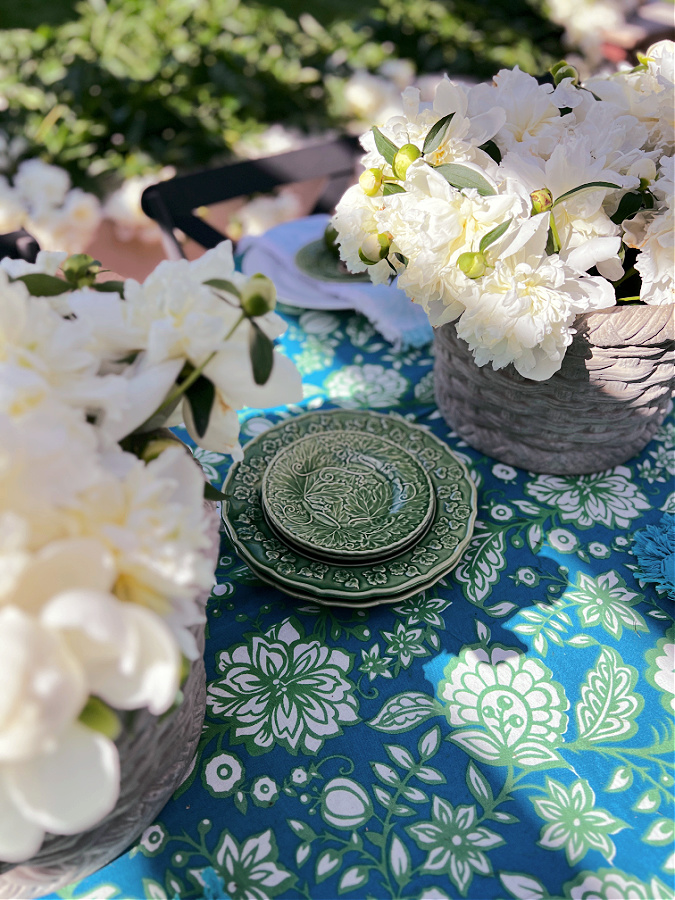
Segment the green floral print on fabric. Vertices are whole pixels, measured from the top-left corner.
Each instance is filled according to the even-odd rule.
[[[501,845],[505,842],[498,834],[485,827],[476,824],[477,816],[476,806],[455,806],[435,795],[432,805],[432,821],[418,823],[406,827],[406,831],[412,836],[419,848],[428,852],[422,868],[425,873],[446,874],[465,897],[474,874],[492,875],[492,867],[484,851]]]
[[[348,366],[328,376],[324,385],[329,398],[339,406],[348,409],[377,409],[393,406],[398,402],[408,387],[408,379],[397,372],[377,364],[365,364]]]
[[[223,832],[215,852],[215,856],[219,872],[224,882],[225,889],[233,900],[266,900],[277,895],[292,885],[296,878],[278,862],[278,850],[273,832],[269,829],[263,833],[253,836],[239,843],[227,830]]]
[[[567,726],[569,702],[561,685],[552,680],[551,672],[544,664],[513,649],[494,644],[489,648],[480,645],[465,647],[446,667],[438,689],[439,696],[444,703],[448,720],[454,729],[449,738],[477,759],[492,765],[513,765],[525,768],[547,767],[562,761],[556,749],[561,745]]]
[[[526,492],[537,500],[557,508],[562,520],[574,522],[577,527],[589,528],[598,522],[610,528],[628,528],[633,520],[650,507],[648,500],[631,480],[631,472],[627,467],[619,466],[612,470],[581,476],[540,475],[532,482],[525,485]]]
[[[649,683],[661,692],[661,702],[665,710],[671,714],[675,713],[675,628],[671,627],[666,633],[666,635],[657,642],[656,646],[645,653],[645,658],[649,665],[646,676]]]
[[[207,703],[211,713],[229,723],[232,730],[231,739],[234,743],[244,743],[251,754],[261,754],[280,744],[294,755],[300,751],[313,754],[320,750],[327,738],[342,734],[342,725],[358,723],[358,702],[354,694],[354,684],[346,677],[353,666],[353,654],[324,646],[316,639],[306,639],[301,624],[289,618],[262,635],[253,635],[249,641],[219,654],[218,669],[224,676],[208,685]]]
[[[591,848],[597,850],[611,863],[617,850],[608,835],[616,833],[628,826],[624,822],[615,818],[603,809],[595,808],[595,795],[587,780],[578,779],[568,788],[548,777],[545,784],[549,796],[531,798],[537,813],[546,822],[541,831],[539,845],[550,850],[564,849],[568,863],[571,867],[581,860]]]
[[[580,571],[577,577],[576,590],[566,592],[564,597],[575,602],[583,627],[591,627],[599,624],[610,634],[617,639],[621,637],[623,625],[636,631],[648,631],[644,618],[632,608],[644,598],[642,594],[628,590],[624,579],[614,570],[602,573],[596,579]]]

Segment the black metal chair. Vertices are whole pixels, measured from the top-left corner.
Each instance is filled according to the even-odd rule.
[[[31,263],[35,262],[38,253],[40,249],[39,245],[35,238],[25,230],[21,229],[10,233],[0,234],[0,258],[23,259]]]
[[[225,239],[225,235],[193,213],[196,209],[251,194],[268,192],[281,185],[298,183],[320,178],[327,178],[328,182],[311,212],[331,212],[344,191],[354,179],[356,164],[360,151],[357,138],[342,137],[304,148],[260,159],[236,161],[217,168],[180,176],[148,187],[143,193],[141,203],[143,211],[160,225],[165,236],[165,250],[170,259],[183,258],[185,254],[176,236],[177,229],[206,249],[210,249]]]

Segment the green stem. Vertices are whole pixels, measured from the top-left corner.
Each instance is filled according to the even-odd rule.
[[[637,269],[633,266],[625,272],[621,278],[617,280],[612,282],[613,287],[616,288],[622,284],[625,281],[637,273]]]
[[[553,211],[550,214],[550,221],[549,225],[554,245],[554,252],[556,253],[560,251],[561,247],[561,242],[555,221]]]
[[[631,296],[617,298],[617,303],[625,303],[633,301],[640,301],[640,295],[633,295]]]

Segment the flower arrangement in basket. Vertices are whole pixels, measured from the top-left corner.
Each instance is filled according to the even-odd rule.
[[[300,377],[291,362],[274,349],[273,339],[283,331],[283,322],[274,312],[274,288],[266,278],[235,273],[229,241],[195,261],[162,262],[145,282],[97,282],[100,266],[89,257],[42,252],[34,265],[17,259],[0,261],[0,854],[0,893],[14,882],[2,880],[9,864],[36,857],[44,840],[88,830],[113,811],[120,794],[120,760],[116,741],[129,722],[136,731],[142,710],[159,717],[173,709],[190,663],[200,656],[194,631],[203,627],[205,600],[212,585],[217,548],[217,521],[200,468],[180,442],[154,429],[181,411],[191,436],[204,447],[239,454],[237,407],[275,405],[300,398]],[[163,743],[184,754],[180,734],[172,732]]]
[[[492,83],[465,87],[446,79],[438,86],[432,106],[422,105],[414,88],[403,93],[404,112],[363,136],[365,170],[339,203],[333,220],[342,258],[353,272],[367,271],[375,283],[398,276],[398,285],[425,309],[442,342],[454,341],[444,356],[463,355],[465,368],[452,391],[479,377],[465,369],[467,355],[472,366],[507,369],[504,391],[507,400],[514,383],[547,382],[560,371],[575,334],[584,330],[582,316],[633,305],[668,307],[658,317],[660,331],[673,311],[673,230],[675,171],[673,159],[674,45],[664,40],[649,49],[636,68],[580,83],[576,70],[562,62],[552,69],[553,84],[543,84],[518,69],[500,71]],[[481,375],[470,405],[479,407],[498,381]],[[492,423],[498,431],[513,412]],[[531,422],[523,432],[533,434],[539,427]],[[518,450],[512,461],[524,464]],[[657,412],[663,419],[664,400]]]

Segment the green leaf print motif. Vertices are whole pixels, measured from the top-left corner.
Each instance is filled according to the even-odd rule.
[[[492,590],[493,585],[499,580],[500,572],[506,567],[505,548],[505,534],[500,526],[489,523],[476,522],[474,534],[459,564],[454,572],[454,576],[461,585],[465,596],[471,603],[481,606]]]
[[[638,676],[634,668],[624,663],[619,654],[611,648],[603,646],[594,668],[587,673],[586,680],[581,689],[581,698],[576,707],[576,718],[579,735],[578,744],[589,746],[596,742],[623,740],[633,735],[637,729],[635,718],[643,706],[643,697],[632,692]]]
[[[442,714],[442,710],[439,704],[431,697],[420,692],[410,691],[395,696],[387,700],[379,712],[368,724],[377,730],[389,733],[395,733],[409,731],[433,716]]]

